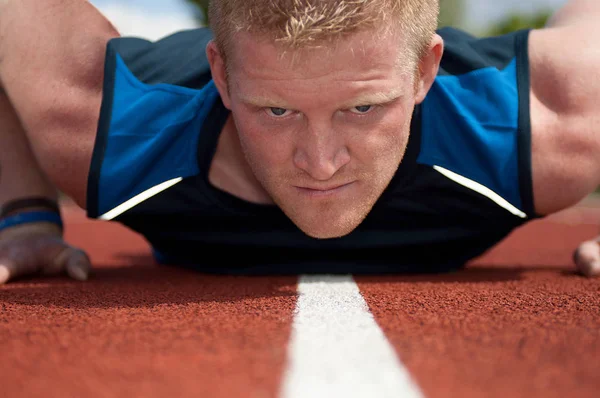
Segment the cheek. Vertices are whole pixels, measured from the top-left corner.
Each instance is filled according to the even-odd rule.
[[[362,163],[369,165],[376,171],[382,168],[396,167],[403,154],[408,141],[410,120],[408,124],[403,112],[398,112],[398,114],[387,118],[371,128],[367,134],[359,133],[353,134],[352,147],[351,145],[353,155]]]
[[[234,117],[241,146],[248,160],[255,166],[259,166],[262,168],[273,168],[281,164],[285,159],[287,151],[287,143],[282,133],[264,125],[254,115],[239,113]]]
[[[394,116],[389,124],[384,129],[386,138],[390,145],[387,149],[397,157],[401,157],[405,151],[410,133],[411,122],[412,118],[412,111],[415,104],[405,103]]]

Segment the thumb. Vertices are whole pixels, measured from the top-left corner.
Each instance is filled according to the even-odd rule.
[[[581,244],[575,252],[574,255],[574,261],[579,272],[586,276],[593,276],[600,275],[600,247],[597,241],[588,241]]]
[[[0,262],[0,285],[5,284],[10,278],[12,273],[14,273],[14,264],[5,260],[1,261]]]
[[[84,251],[72,247],[68,247],[56,257],[52,268],[65,271],[72,278],[78,280],[83,281],[88,280],[91,269],[91,263],[87,255]],[[54,273],[53,271],[48,273]]]
[[[65,268],[69,276],[74,279],[82,281],[86,281],[89,277],[91,270],[91,263],[89,258],[85,252],[81,250],[75,249],[72,255],[68,258]]]

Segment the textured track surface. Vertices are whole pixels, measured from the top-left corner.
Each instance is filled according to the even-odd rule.
[[[356,278],[361,291],[377,320],[427,397],[597,397],[600,391],[600,376],[598,372],[600,353],[600,278],[590,279],[574,274],[569,255],[579,242],[594,236],[597,226],[573,226],[543,222],[517,232],[508,240],[464,271],[448,275],[381,278]]]
[[[14,281],[0,288],[0,338],[3,344],[0,359],[0,397],[166,397],[277,397],[282,383],[297,298],[297,277],[240,277],[208,276],[181,269],[155,266],[143,239],[119,225],[85,220],[81,212],[68,210],[66,239],[90,252],[96,272],[86,284],[59,278]],[[600,278],[586,279],[573,273],[571,253],[580,241],[596,235],[600,221],[596,209],[577,209],[547,220],[535,222],[516,232],[496,248],[461,272],[446,275],[428,276],[355,277],[360,290],[374,317],[426,397],[596,397],[600,388],[597,360],[600,356]]]
[[[86,221],[78,214],[71,214],[65,235],[69,241],[84,248],[90,253],[95,269],[93,277],[84,284],[61,278],[15,282],[0,288],[0,338],[4,347],[0,356],[0,396],[13,397],[258,397],[272,397],[279,387],[296,297],[296,277],[260,278],[206,276],[176,268],[154,266],[144,239],[118,225]]]

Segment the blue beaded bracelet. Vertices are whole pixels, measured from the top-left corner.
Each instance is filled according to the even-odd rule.
[[[62,231],[63,227],[63,223],[60,214],[55,212],[47,211],[35,211],[33,212],[25,212],[16,214],[12,216],[9,216],[1,220],[0,221],[0,231],[12,227],[25,224],[32,223],[47,222],[57,224]]]

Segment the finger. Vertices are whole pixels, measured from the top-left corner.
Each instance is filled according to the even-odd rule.
[[[86,254],[81,250],[70,246],[66,246],[56,255],[54,255],[54,259],[44,267],[43,273],[47,275],[54,275],[65,272],[72,278],[78,280],[87,280],[91,267],[90,262]]]
[[[81,281],[86,281],[89,277],[91,270],[91,263],[86,253],[81,250],[75,249],[73,253],[69,258],[66,264],[65,268],[69,276],[74,279]]]
[[[38,271],[38,267],[32,262],[26,261],[18,263],[14,261],[7,258],[0,258],[0,285],[4,284],[11,280],[24,275],[32,274]]]
[[[42,269],[42,275],[56,275],[64,272],[66,264],[68,260],[72,253],[75,249],[61,242],[57,246],[45,253],[44,258],[44,263]]]
[[[574,254],[574,261],[579,272],[588,277],[600,275],[600,246],[597,241],[587,241],[580,245]]]
[[[5,284],[10,279],[11,273],[11,266],[5,261],[1,262],[0,263],[0,285]]]

